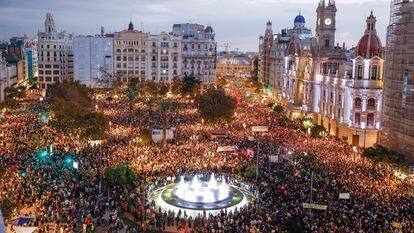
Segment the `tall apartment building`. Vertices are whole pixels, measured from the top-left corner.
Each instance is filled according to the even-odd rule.
[[[83,37],[79,36],[74,38],[74,79],[81,83],[94,88],[103,87],[107,88],[111,84],[108,75],[113,75],[114,71],[114,60],[113,58],[114,46],[112,37],[91,37],[93,36]]]
[[[149,71],[148,62],[148,54],[149,56],[148,46],[149,34],[138,30],[134,30],[134,26],[131,21],[128,27],[128,29],[114,34],[114,49],[115,67],[114,69],[116,74],[120,76],[123,83],[126,83],[134,81],[141,81],[146,80]]]
[[[410,162],[414,162],[414,2],[411,0],[392,0],[391,3],[390,25],[388,26],[386,50],[384,82],[384,90],[382,120],[382,130],[380,138],[380,142],[387,147],[405,154]]]
[[[45,31],[38,34],[38,45],[37,43],[39,76],[38,78],[39,88],[46,89],[52,84],[66,80],[73,80],[73,38],[72,34],[68,34],[65,32],[57,32],[53,16],[51,13],[47,13],[46,18],[44,23],[45,27]]]
[[[150,35],[148,41],[148,51],[149,55],[148,60],[148,66],[149,70],[147,73],[147,81],[164,82],[172,82],[174,78],[180,76],[182,72],[182,48],[181,37],[176,36],[163,32],[159,35]]]
[[[188,75],[192,74],[200,80],[201,80],[203,84],[215,84],[216,71],[217,44],[215,40],[215,35],[212,27],[196,24],[188,24],[174,24],[172,33],[174,36],[178,36],[182,38],[182,75]]]
[[[2,102],[3,101],[5,96],[4,89],[11,86],[15,85],[17,82],[17,69],[15,64],[11,64],[6,62],[5,58],[0,57],[0,102]]]

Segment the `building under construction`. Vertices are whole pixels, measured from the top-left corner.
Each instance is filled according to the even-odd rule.
[[[414,4],[413,0],[391,0],[391,6],[390,25],[388,26],[386,50],[385,64],[383,109],[382,124],[382,129],[380,141],[383,145],[406,155],[409,162],[414,163]]]

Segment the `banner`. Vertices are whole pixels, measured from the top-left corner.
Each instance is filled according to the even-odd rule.
[[[327,210],[327,206],[325,205],[316,204],[312,203],[303,203],[303,208],[308,209],[326,210]]]
[[[339,195],[339,199],[350,199],[350,194],[348,193],[340,193]]]
[[[270,162],[275,163],[279,161],[278,157],[279,158],[276,154],[275,156],[270,156]]]
[[[268,127],[266,126],[252,126],[252,131],[255,132],[268,132]]]
[[[234,151],[238,149],[237,146],[221,146],[217,148],[217,152],[229,152]]]

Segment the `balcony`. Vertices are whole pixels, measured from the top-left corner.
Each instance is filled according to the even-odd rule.
[[[350,87],[364,89],[382,89],[383,85],[383,84],[382,80],[363,80],[353,79],[355,80],[350,80]]]

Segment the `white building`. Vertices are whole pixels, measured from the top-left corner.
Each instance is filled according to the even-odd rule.
[[[172,82],[175,77],[181,75],[182,69],[181,70],[182,62],[182,54],[181,37],[176,36],[163,32],[159,35],[150,35],[148,41],[148,49],[149,53],[148,66],[149,70],[148,73],[147,80],[151,81],[160,82]]]
[[[87,86],[96,88],[99,87],[104,87],[105,82],[101,82],[106,74],[112,75],[114,71],[113,54],[113,38],[107,37],[92,37],[74,37],[74,79]]]
[[[9,64],[2,58],[0,58],[0,102],[4,101],[4,97],[5,97],[4,93],[4,89],[11,86],[15,85],[17,82],[17,70],[15,65]]]
[[[52,13],[47,13],[45,21],[45,31],[38,34],[38,60],[39,76],[38,80],[40,88],[47,89],[49,85],[66,80],[73,80],[73,55],[72,51],[73,43],[73,36],[64,32],[58,32],[56,29]]]
[[[148,67],[148,37],[149,37],[148,33],[142,32],[143,31],[134,30],[134,26],[131,21],[127,29],[120,32],[116,32],[114,36],[114,47],[115,71],[116,75],[120,76],[123,83],[128,83],[133,81],[142,81],[147,79]]]
[[[211,26],[207,26],[196,24],[173,24],[173,35],[182,37],[182,75],[190,75],[192,74],[205,84],[214,84],[216,76],[216,61],[217,45],[214,32]]]

